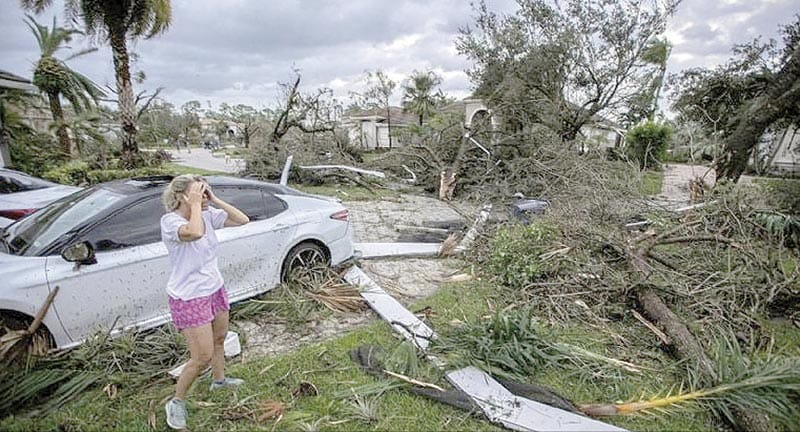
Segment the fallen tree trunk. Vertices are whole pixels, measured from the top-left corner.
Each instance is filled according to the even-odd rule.
[[[690,331],[684,322],[673,312],[653,288],[646,283],[653,270],[647,260],[653,247],[658,244],[685,243],[692,242],[691,238],[682,237],[666,238],[669,234],[658,236],[650,232],[637,239],[630,239],[626,249],[627,259],[630,267],[641,276],[641,284],[635,294],[642,310],[671,340],[678,357],[688,360],[695,364],[706,380],[716,384],[718,379],[714,364],[701,345]],[[738,430],[751,431],[772,431],[777,429],[765,414],[733,407],[732,411],[737,420],[733,426]],[[710,241],[705,237],[698,237],[696,241]],[[724,238],[717,241],[726,242]]]
[[[368,175],[380,178],[384,178],[387,176],[382,172],[364,169],[342,165],[314,165],[312,166],[297,166],[301,169],[312,170],[343,170],[355,172],[361,174]]]
[[[662,331],[669,337],[673,346],[682,357],[693,360],[698,366],[702,368],[705,375],[716,378],[716,373],[711,360],[680,318],[669,308],[652,288],[640,288],[637,292],[637,300],[646,314],[661,327]]]

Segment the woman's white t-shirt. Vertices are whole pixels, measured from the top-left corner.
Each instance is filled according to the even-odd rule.
[[[174,299],[188,300],[213,294],[222,286],[224,282],[218,267],[217,253],[218,241],[214,230],[223,227],[228,215],[224,210],[209,207],[201,213],[205,228],[205,234],[200,238],[193,241],[181,241],[178,232],[180,227],[189,223],[187,219],[174,212],[166,213],[161,219],[161,235],[170,257],[172,268],[167,287],[167,294]]]

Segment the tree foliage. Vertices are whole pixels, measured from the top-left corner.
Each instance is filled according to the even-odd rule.
[[[665,38],[652,40],[643,52],[640,58],[642,62],[655,66],[657,68],[649,72],[644,79],[645,84],[641,89],[639,93],[633,95],[628,102],[628,111],[623,113],[622,123],[627,126],[637,124],[643,120],[648,120],[653,121],[658,108],[658,102],[665,79],[667,63],[671,50],[671,45]]]
[[[224,119],[236,123],[241,131],[242,139],[245,148],[249,148],[252,137],[263,129],[267,118],[264,111],[242,104],[238,104],[231,106],[223,102],[220,107],[220,111]]]
[[[626,153],[629,158],[638,162],[640,169],[644,169],[657,167],[664,158],[671,136],[672,130],[668,125],[651,122],[646,122],[631,129],[626,136]]]
[[[419,119],[419,125],[422,126],[425,117],[430,117],[443,102],[445,98],[440,89],[436,89],[442,82],[442,78],[433,71],[421,72],[415,70],[408,79],[407,81],[402,84],[403,94],[402,104],[404,111],[416,114]]]
[[[512,16],[500,16],[488,9],[484,1],[475,4],[476,20],[474,27],[463,28],[457,43],[457,50],[476,63],[469,73],[477,88],[475,94],[487,101],[506,123],[517,129],[534,124],[543,124],[567,141],[574,141],[582,126],[598,115],[618,118],[629,109],[632,99],[648,91],[652,85],[653,74],[659,66],[642,60],[664,30],[666,21],[677,5],[677,1],[623,1],[619,2],[570,0],[564,3],[545,0],[518,0],[519,10]]]
[[[133,155],[138,154],[136,119],[137,119],[136,104],[131,80],[130,65],[130,56],[127,45],[129,39],[134,40],[141,37],[150,38],[167,30],[171,20],[171,5],[169,0],[65,0],[64,5],[68,19],[83,23],[85,32],[109,43],[113,53],[113,61],[115,69],[120,121],[123,133],[122,142],[123,152],[130,155],[126,158],[131,161],[137,160]],[[22,7],[39,13],[52,4],[53,0],[20,0]]]
[[[179,108],[156,97],[152,102],[142,109],[137,122],[139,140],[143,145],[159,146],[180,138],[197,143],[200,139],[201,126],[200,116],[203,111],[199,101],[188,101]]]
[[[296,164],[306,163],[318,160],[321,154],[337,159],[341,156],[346,159],[346,139],[335,130],[336,121],[341,114],[342,108],[338,101],[332,97],[332,90],[325,88],[319,88],[312,92],[303,92],[300,87],[301,77],[299,72],[295,70],[295,77],[292,83],[279,83],[282,94],[277,106],[269,112],[268,122],[271,127],[264,140],[258,139],[253,142],[252,150],[247,160],[247,173],[263,178],[274,178],[279,174],[285,159],[289,155],[293,156]]]
[[[64,48],[71,42],[74,35],[81,35],[80,31],[57,26],[55,16],[52,24],[49,28],[38,23],[31,16],[27,16],[26,23],[35,37],[40,49],[40,59],[36,62],[33,77],[33,82],[47,97],[59,141],[64,153],[70,155],[74,158],[79,157],[79,150],[70,138],[63,108],[61,102],[62,97],[68,101],[75,112],[79,114],[86,109],[91,109],[97,104],[97,100],[104,95],[103,91],[88,78],[82,74],[72,69],[62,60],[55,57],[56,52]],[[79,50],[67,58],[71,59],[93,52],[95,48]]]
[[[761,137],[770,129],[780,129],[793,122],[800,120],[800,45],[797,38],[800,33],[800,14],[792,24],[782,27],[783,45],[772,39],[765,41],[759,38],[748,43],[734,46],[733,57],[725,64],[713,69],[691,69],[671,78],[674,85],[673,95],[674,99],[673,108],[681,113],[686,119],[701,123],[712,133],[719,134],[724,143],[724,155],[717,161],[718,177],[736,181],[746,168],[748,160]]]

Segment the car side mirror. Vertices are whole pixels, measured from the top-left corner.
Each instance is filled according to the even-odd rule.
[[[87,240],[82,242],[73,244],[63,249],[61,253],[62,258],[67,261],[76,263],[77,265],[86,264],[96,264],[96,260],[93,246]]]

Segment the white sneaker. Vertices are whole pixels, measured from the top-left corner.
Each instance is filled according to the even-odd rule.
[[[217,381],[213,380],[210,386],[210,390],[215,390],[224,387],[235,387],[240,385],[244,383],[244,380],[238,378],[226,377],[221,381]]]
[[[173,429],[186,429],[188,415],[185,401],[174,398],[167,402],[165,407],[166,413],[166,420],[169,427]]]

